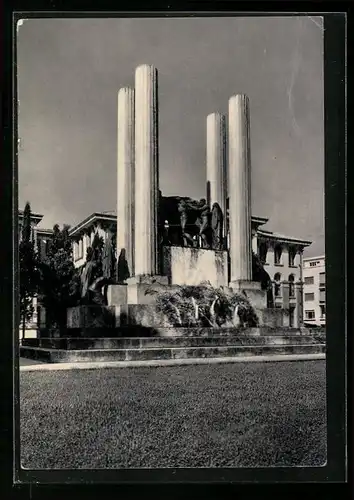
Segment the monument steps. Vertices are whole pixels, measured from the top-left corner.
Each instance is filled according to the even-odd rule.
[[[292,336],[276,337],[270,337],[237,338],[223,337],[222,342],[220,337],[199,338],[187,339],[179,337],[172,339],[161,338],[107,339],[77,339],[76,343],[69,344],[74,339],[46,339],[50,340],[58,340],[57,345],[64,340],[68,341],[65,349],[63,341],[61,348],[47,347],[34,347],[26,344],[20,347],[20,356],[50,363],[97,361],[103,362],[116,361],[137,361],[147,360],[236,357],[271,355],[288,355],[319,354],[325,352],[325,344],[316,342],[313,338],[306,338],[299,336]],[[43,346],[43,339],[27,339],[42,341]],[[87,347],[91,341],[91,348]],[[82,348],[78,349],[80,342]]]
[[[154,348],[161,347],[165,348],[182,347],[210,347],[233,346],[272,345],[303,345],[318,344],[318,340],[312,335],[267,335],[251,336],[242,334],[237,336],[219,335],[190,337],[186,336],[164,337],[146,337],[98,338],[52,338],[24,339],[22,346],[52,349],[76,350],[109,349]]]

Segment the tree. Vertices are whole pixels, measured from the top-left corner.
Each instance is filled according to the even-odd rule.
[[[23,214],[23,223],[21,236],[21,240],[19,244],[19,276],[20,308],[20,318],[22,326],[22,338],[25,337],[26,322],[30,321],[34,312],[33,299],[36,295],[38,286],[38,275],[37,258],[34,246],[34,241],[32,241],[31,210],[29,202],[27,202]]]
[[[53,236],[48,247],[47,255],[41,264],[40,297],[41,303],[46,311],[46,316],[53,330],[59,331],[59,334],[63,334],[66,329],[66,309],[77,304],[79,296],[80,278],[77,270],[74,265],[72,258],[72,244],[69,235],[69,226],[65,225],[61,231],[57,223],[53,228]]]

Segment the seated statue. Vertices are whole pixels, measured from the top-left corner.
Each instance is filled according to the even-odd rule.
[[[96,259],[95,253],[92,247],[88,247],[86,254],[86,262],[83,267],[80,275],[81,291],[81,302],[86,305],[105,305],[105,301],[104,296],[101,291],[105,279],[102,274],[100,262]]]

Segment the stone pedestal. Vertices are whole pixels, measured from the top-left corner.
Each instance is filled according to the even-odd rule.
[[[228,256],[226,251],[222,251],[206,249],[183,247],[165,246],[163,249],[163,274],[167,276],[171,285],[197,286],[204,282],[209,282],[212,286],[219,287],[228,287]]]
[[[159,198],[158,175],[158,112],[157,89],[157,71],[153,66],[143,65],[137,68],[135,74],[135,184],[135,197],[136,201],[135,210],[135,276],[159,274],[158,237],[158,204]]]
[[[229,287],[235,292],[240,294],[244,294],[249,300],[252,305],[255,309],[267,309],[267,294],[265,290],[262,290],[261,285],[259,282],[244,280],[237,280],[229,283]]]
[[[226,131],[225,116],[219,113],[214,113],[207,116],[207,137],[206,142],[207,172],[207,200],[211,208],[214,203],[218,203],[223,213],[224,219],[223,229],[225,237],[226,209],[227,187],[226,156]]]
[[[247,96],[243,95],[235,95],[229,99],[229,116],[228,139],[229,145],[228,171],[229,215],[230,249],[231,271],[230,281],[248,280],[252,280],[252,255],[251,232],[251,178],[250,145],[249,104]]]
[[[118,280],[125,279],[127,275],[134,275],[134,153],[134,90],[130,88],[121,88],[118,94],[118,113],[117,136],[117,238]]]
[[[156,300],[155,296],[154,291],[158,291],[168,285],[168,276],[157,276],[136,276],[128,279],[127,282],[128,286],[127,291],[127,303],[132,305],[141,304],[155,304]]]
[[[107,289],[107,300],[108,306],[112,306],[123,305],[127,303],[127,292],[128,286],[126,285],[119,285],[113,284],[115,285],[109,285]]]

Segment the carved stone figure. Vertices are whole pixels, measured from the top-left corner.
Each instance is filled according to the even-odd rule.
[[[179,203],[178,206],[178,210],[180,214],[180,221],[184,246],[194,246],[194,244],[193,235],[186,231],[187,225],[189,221],[189,213],[191,209],[191,205],[187,203],[187,201],[182,199]]]
[[[211,214],[209,206],[205,199],[201,199],[199,203],[198,210],[200,214],[199,221],[197,220],[197,224],[200,220],[199,231],[199,235],[201,239],[201,248],[210,248],[211,244],[210,237],[210,218]]]
[[[102,260],[102,266],[103,276],[106,280],[110,282],[114,280],[115,276],[115,258],[113,242],[113,233],[110,231],[108,231],[108,237],[103,249]]]
[[[201,244],[202,248],[210,248],[211,243],[210,230],[211,232],[210,221],[210,210],[205,198],[198,201],[184,199],[180,199],[178,206],[178,210],[180,215],[180,221],[184,246],[198,246],[198,236],[201,240]]]
[[[223,214],[221,208],[219,204],[215,202],[212,208],[211,222],[212,234],[212,248],[216,250],[222,250],[223,244]]]
[[[117,277],[118,283],[124,283],[126,279],[130,277],[131,275],[128,263],[126,256],[126,250],[122,249],[118,257],[117,270]]]
[[[88,305],[92,304],[99,305],[104,305],[105,301],[104,297],[101,291],[105,279],[102,275],[100,263],[96,260],[94,251],[92,247],[88,247],[86,255],[86,262],[83,267],[80,278],[81,284],[81,302]]]

